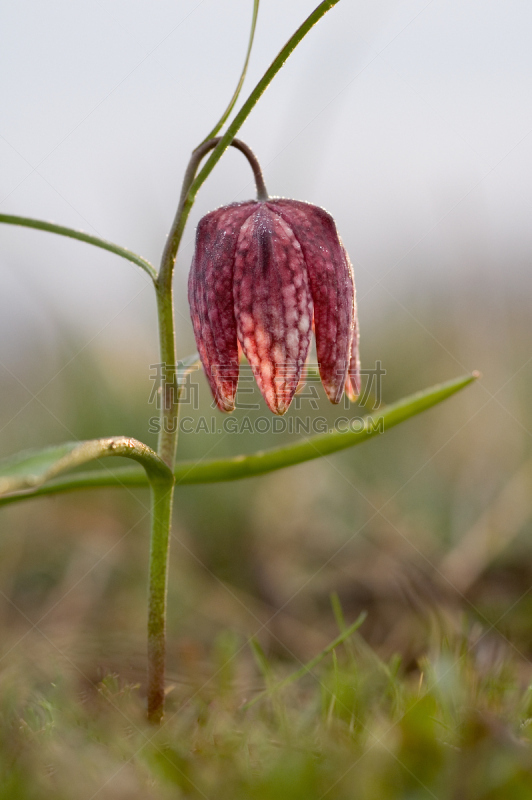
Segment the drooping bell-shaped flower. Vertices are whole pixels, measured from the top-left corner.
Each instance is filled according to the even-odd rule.
[[[270,410],[277,414],[285,414],[299,384],[309,351],[313,326],[315,331],[317,356],[322,383],[331,402],[339,403],[345,387],[350,397],[358,396],[360,389],[357,317],[353,271],[332,217],[320,207],[295,200],[268,198],[264,190],[258,194],[261,199],[222,207],[204,216],[197,227],[196,246],[189,279],[189,300],[195,336],[202,363],[218,407],[224,411],[234,410],[239,370],[239,344],[251,366],[260,390]]]

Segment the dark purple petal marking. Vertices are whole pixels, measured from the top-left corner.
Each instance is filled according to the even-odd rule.
[[[234,409],[239,367],[237,336],[233,297],[233,271],[235,251],[241,227],[257,206],[257,202],[252,201],[221,208],[205,216],[199,223],[196,236],[196,247],[189,278],[189,300],[194,331],[200,357],[210,386],[218,407],[223,411],[230,411]]]
[[[341,400],[349,367],[353,339],[354,313],[354,284],[352,267],[337,232],[334,221],[329,214],[317,206],[295,200],[275,199],[266,203],[268,208],[280,215],[290,227],[301,246],[308,274],[314,309],[314,319],[318,362],[323,385],[331,402],[337,403]]]
[[[251,365],[260,390],[270,410],[278,415],[286,412],[297,388],[310,346],[313,306],[306,267],[301,247],[289,224],[270,208],[268,204],[260,204],[254,212],[243,224],[239,234],[234,263],[233,290],[238,337],[243,350]]]

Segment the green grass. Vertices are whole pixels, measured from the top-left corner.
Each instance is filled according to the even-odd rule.
[[[530,359],[530,288],[507,299],[508,315],[494,330],[489,298],[480,303],[477,285],[469,296],[462,286],[435,308],[412,307],[432,336],[402,314],[365,321],[364,364],[380,359],[387,370],[383,390],[386,403],[456,374],[464,367],[481,369],[484,379],[452,400],[359,447],[285,470],[234,483],[178,487],[171,550],[168,634],[168,713],[159,731],[145,723],[145,645],[148,536],[145,489],[105,489],[40,499],[3,508],[0,517],[0,800],[135,800],[177,798],[276,800],[518,800],[532,797],[532,491],[528,429],[532,430],[532,363]],[[1,374],[0,442],[3,454],[64,441],[63,421],[74,438],[87,439],[122,432],[146,441],[150,381],[135,365],[125,368],[123,352],[87,350],[70,364],[73,337],[65,331],[64,373],[40,396],[53,417],[36,401],[28,405],[7,372]],[[182,435],[180,458],[219,458],[257,449],[251,436]],[[20,377],[45,384],[54,366],[42,342],[36,341],[19,362]],[[446,564],[465,541],[475,570],[461,583]],[[330,653],[327,646],[364,611],[368,614],[359,630]],[[264,449],[294,442],[293,436],[261,437]],[[201,384],[202,414],[211,415],[207,386]],[[457,325],[449,323],[449,308],[466,308]],[[322,402],[319,412],[332,421],[339,411]],[[120,380],[132,387],[124,409]],[[324,654],[309,672],[302,668]]]
[[[385,661],[378,658],[357,632],[330,653],[311,672],[281,688],[265,693],[251,709],[242,706],[266,685],[273,686],[294,667],[261,656],[255,666],[249,647],[231,632],[220,633],[201,669],[173,687],[168,696],[168,712],[161,729],[149,726],[144,720],[144,701],[138,688],[113,675],[80,689],[79,676],[62,674],[28,687],[14,670],[4,675],[1,691],[1,798],[81,798],[196,798],[278,800],[406,798],[479,798],[529,798],[532,794],[532,690],[520,680],[518,665],[510,656],[487,665],[480,641],[474,644],[464,635],[442,640],[440,653],[406,672],[397,656]]]

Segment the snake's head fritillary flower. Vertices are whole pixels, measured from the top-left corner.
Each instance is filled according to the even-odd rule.
[[[358,352],[358,330],[353,270],[331,216],[319,207],[299,201],[276,198],[232,204],[208,213],[198,224],[195,252],[189,279],[189,299],[195,336],[202,363],[218,407],[224,411],[234,410],[239,368],[239,344],[250,364],[261,392],[272,413],[283,415],[288,409],[305,367],[314,327],[320,376],[328,398],[334,403],[340,402],[345,387],[352,399],[360,392],[360,370]]]

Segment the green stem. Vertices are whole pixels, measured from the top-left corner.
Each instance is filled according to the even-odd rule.
[[[150,540],[148,604],[148,718],[151,722],[160,723],[164,712],[165,681],[166,617],[169,541],[172,518],[174,483],[151,482],[152,524]],[[158,444],[158,455],[170,469],[174,468],[178,434],[178,394],[175,371],[176,360],[175,332],[172,282],[163,288],[156,282],[156,289],[162,371],[162,380],[160,400],[160,430]]]
[[[179,394],[176,375],[177,364],[174,317],[173,286],[171,282],[163,286],[156,284],[157,305],[160,343],[160,353],[162,368],[162,381],[160,389],[160,427],[157,451],[162,460],[173,470],[177,448],[178,428]]]
[[[152,483],[152,525],[150,541],[148,607],[148,719],[155,723],[160,723],[164,713],[165,680],[166,620],[166,608],[169,550],[174,484]],[[160,388],[160,428],[157,452],[164,463],[173,471],[177,447],[178,430],[179,396],[176,371],[177,367],[173,294],[173,285],[170,272],[170,281],[155,282],[156,291],[162,373],[162,384]],[[162,271],[165,263],[163,255]]]
[[[148,629],[148,717],[151,722],[160,723],[164,713],[165,679],[166,621],[169,540],[173,498],[173,485],[165,482],[152,482],[152,524],[150,549],[149,596]]]
[[[113,243],[71,228],[54,224],[46,221],[30,218],[12,215],[0,214],[0,223],[15,225],[40,230],[57,234],[84,242],[106,250],[118,255],[130,261],[145,270],[155,282],[157,277],[157,273],[154,267],[146,260],[129,250]]]
[[[164,713],[165,679],[166,606],[169,546],[174,488],[174,482],[151,482],[152,522],[150,541],[148,602],[148,719],[155,723],[160,723]],[[169,377],[176,365],[172,285],[164,292],[157,286],[157,296],[161,358],[163,365],[163,381],[161,389],[160,433],[158,447],[158,454],[165,464],[173,468],[177,444],[178,424],[178,402],[177,387]]]

